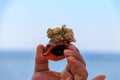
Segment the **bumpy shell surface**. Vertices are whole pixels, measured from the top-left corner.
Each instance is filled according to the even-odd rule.
[[[54,45],[58,43],[64,43],[75,42],[74,35],[72,29],[66,27],[66,25],[62,25],[62,27],[61,28],[57,27],[53,29],[51,28],[48,29],[47,34],[48,38],[50,38],[50,42],[49,43]]]

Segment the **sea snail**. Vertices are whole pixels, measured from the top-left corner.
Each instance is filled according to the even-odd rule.
[[[65,58],[64,55],[64,53],[63,53],[65,49],[67,49],[71,43],[69,42],[75,42],[74,35],[72,29],[66,27],[66,25],[62,25],[62,27],[61,28],[57,27],[52,29],[53,28],[49,28],[47,31],[47,37],[50,38],[49,43],[46,45],[45,50],[43,54],[47,59],[55,61],[61,60]]]

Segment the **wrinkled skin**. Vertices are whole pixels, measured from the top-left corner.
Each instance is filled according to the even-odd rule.
[[[35,62],[35,66],[34,75],[32,76],[32,80],[87,80],[88,74],[87,69],[86,71],[86,66],[85,62],[80,54],[79,50],[74,46],[72,45],[69,46],[69,49],[64,50],[64,54],[66,59],[67,59],[67,64],[65,69],[61,72],[57,72],[49,70],[48,64],[48,60],[42,55],[43,53],[44,47],[43,45],[39,45],[37,48]],[[103,75],[99,75],[97,76],[92,80],[105,80],[105,76]]]

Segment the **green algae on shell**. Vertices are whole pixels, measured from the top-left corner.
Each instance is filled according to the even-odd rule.
[[[66,25],[62,25],[62,27],[61,28],[57,27],[52,29],[53,28],[49,28],[47,32],[48,39],[49,38],[50,38],[50,42],[49,43],[53,44],[60,43],[73,42],[75,42],[74,35],[72,29],[66,27]]]

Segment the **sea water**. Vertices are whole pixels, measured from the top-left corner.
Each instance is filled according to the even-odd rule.
[[[33,76],[34,69],[34,65],[35,51],[2,51],[4,50],[0,51],[0,80],[31,80],[32,74]],[[102,53],[98,52],[87,52],[83,51],[85,52],[81,52],[81,54],[86,62],[86,67],[88,71],[89,74],[88,79],[89,80],[93,80],[91,79],[97,75],[101,74],[105,74],[106,76],[106,80],[120,80],[120,54],[116,53],[100,52]],[[64,69],[67,63],[65,59],[60,61],[55,62],[53,61],[49,61],[49,65],[50,69],[55,71],[60,72]]]

